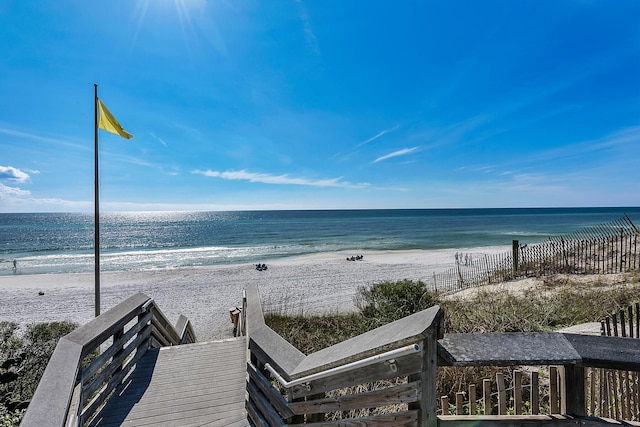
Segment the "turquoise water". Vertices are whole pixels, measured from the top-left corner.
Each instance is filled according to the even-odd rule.
[[[488,246],[508,246],[514,238],[523,243],[534,244],[555,235],[568,234],[583,228],[619,219],[626,214],[636,225],[640,225],[640,208],[621,208],[466,209],[275,211],[209,212],[163,212],[111,213],[101,215],[101,271],[147,270],[261,261],[269,259],[325,252],[345,251],[466,248]],[[92,272],[94,267],[93,251],[94,227],[92,215],[67,213],[24,213],[20,214],[0,214],[0,275],[12,274],[12,259],[18,262],[17,274]]]

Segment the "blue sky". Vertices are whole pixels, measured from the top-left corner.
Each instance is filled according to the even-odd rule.
[[[99,84],[99,97],[134,138],[129,141],[101,130],[99,134],[101,211],[182,210],[503,207],[640,206],[640,2],[636,0],[334,1],[77,0],[2,0],[0,10],[0,212],[93,211],[93,83]]]

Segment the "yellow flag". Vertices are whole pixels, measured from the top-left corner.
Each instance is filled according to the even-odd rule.
[[[111,113],[102,102],[100,99],[98,99],[99,113],[98,127],[109,132],[116,134],[124,138],[129,139],[133,137],[133,136],[123,129],[123,128]]]

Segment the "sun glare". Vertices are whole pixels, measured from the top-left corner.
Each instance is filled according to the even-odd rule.
[[[206,0],[138,0],[136,7],[134,44],[142,32],[144,27],[151,25],[166,29],[168,33],[177,33],[175,26],[179,24],[183,42],[187,52],[190,52],[197,39],[198,32],[193,21],[204,15],[206,6]]]

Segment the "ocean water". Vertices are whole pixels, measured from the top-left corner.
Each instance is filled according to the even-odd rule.
[[[101,271],[149,270],[263,261],[267,259],[296,256],[322,252],[380,250],[470,248],[488,246],[509,246],[514,238],[522,243],[533,244],[554,236],[572,233],[583,228],[620,219],[625,214],[640,227],[640,207],[621,208],[465,209],[344,210],[203,212],[137,212],[100,214]],[[81,272],[91,272],[94,268],[94,228],[93,215],[68,213],[17,213],[0,215],[0,275]],[[15,258],[19,267],[14,273],[12,262]]]

